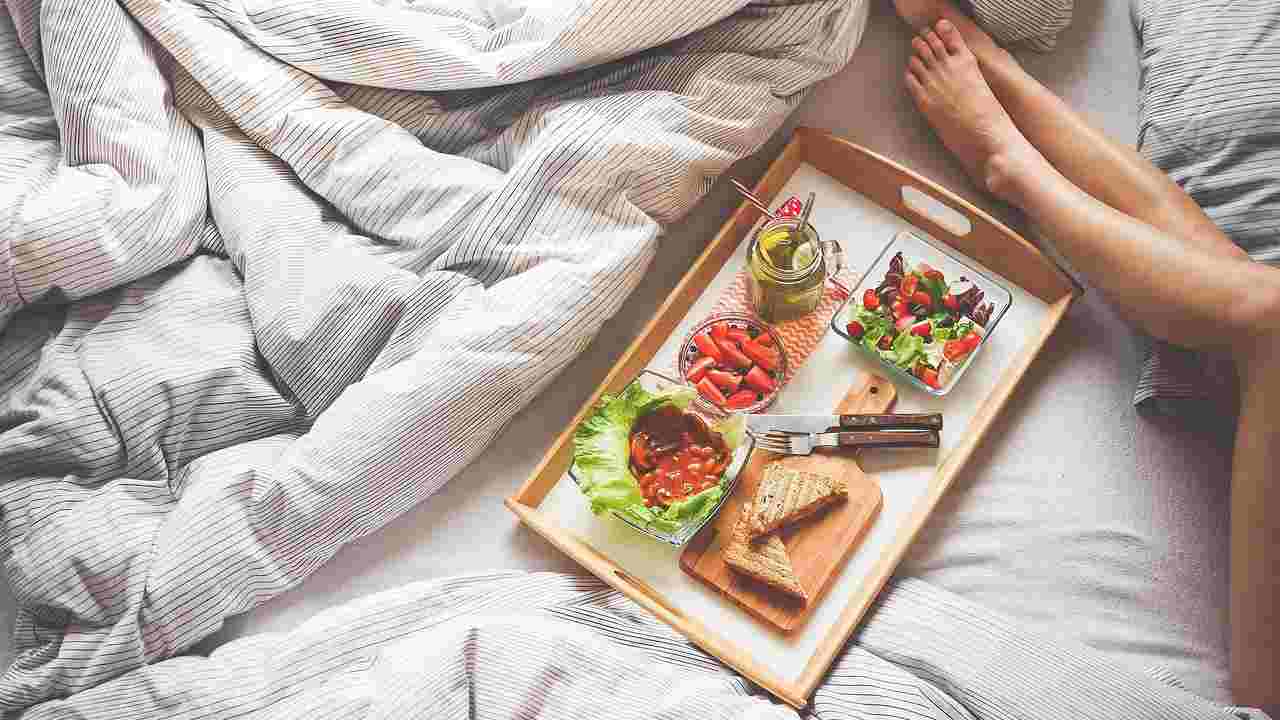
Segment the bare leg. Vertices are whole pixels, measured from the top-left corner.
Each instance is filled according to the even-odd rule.
[[[927,31],[940,19],[948,19],[977,59],[987,83],[1018,129],[1066,178],[1092,196],[1119,211],[1209,250],[1239,258],[1246,254],[1226,237],[1181,188],[1140,154],[1092,127],[1052,92],[1027,73],[1010,53],[1000,47],[960,9],[944,0],[895,0],[898,11],[915,30]]]
[[[1272,681],[1280,672],[1280,574],[1273,572],[1280,558],[1280,484],[1274,479],[1280,458],[1280,322],[1280,271],[1247,261],[1215,228],[1173,184],[1150,176],[1159,172],[1138,155],[1123,151],[1066,110],[1047,90],[1019,86],[1030,79],[1012,81],[1005,89],[1026,114],[1047,116],[1017,123],[984,78],[985,66],[968,48],[955,23],[944,20],[918,40],[905,79],[910,92],[943,141],[979,182],[1051,231],[1058,248],[1131,318],[1153,335],[1181,345],[1221,347],[1231,352],[1241,372],[1243,393],[1232,482],[1232,676],[1238,702],[1263,705],[1280,701]],[[1030,143],[1021,126],[1029,127],[1041,139]]]

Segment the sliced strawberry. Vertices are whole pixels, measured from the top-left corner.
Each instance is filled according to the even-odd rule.
[[[697,391],[705,398],[718,406],[723,406],[726,402],[726,398],[718,387],[709,379],[705,377],[696,384]]]
[[[717,364],[722,364],[725,360],[724,354],[720,348],[708,334],[700,334],[693,337],[693,341],[702,355],[714,359]]]
[[[950,312],[959,313],[959,303],[955,296],[952,293],[948,292],[942,297],[942,303]]]
[[[724,363],[735,368],[745,369],[751,367],[752,363],[751,359],[740,350],[737,344],[727,339],[725,341],[718,343],[724,359]]]
[[[898,331],[903,332],[908,332],[915,322],[915,317],[910,314],[897,318],[895,325]]]
[[[760,399],[755,391],[751,390],[739,390],[728,397],[724,406],[729,409],[744,409],[753,405]]]
[[[707,372],[705,377],[726,392],[732,392],[737,390],[743,377],[734,373],[713,369]]]
[[[912,334],[922,337],[928,337],[931,333],[931,325],[929,321],[925,320],[917,323],[911,326],[910,331]]]
[[[686,375],[686,380],[691,383],[695,384],[705,376],[707,371],[715,367],[716,359],[706,356],[702,356],[695,361]]]
[[[860,340],[865,333],[865,329],[862,324],[856,321],[852,321],[847,324],[846,329],[849,336],[855,341]]]
[[[752,367],[745,377],[745,381],[748,386],[762,393],[772,393],[776,388],[776,384],[772,378],[760,366]]]
[[[932,298],[929,293],[918,289],[916,292],[912,294],[910,300],[912,304],[920,305],[926,309],[926,311],[930,309],[933,303]]]
[[[912,317],[913,315],[906,303],[899,299],[894,301],[891,308],[895,319],[901,319],[905,317]]]
[[[971,351],[975,350],[982,342],[982,337],[975,331],[971,330],[963,339]]]
[[[767,348],[752,341],[741,344],[742,351],[752,362],[768,371],[772,371],[777,370],[780,361],[780,357],[777,351],[770,348]]]

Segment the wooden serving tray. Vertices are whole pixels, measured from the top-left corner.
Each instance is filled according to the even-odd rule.
[[[756,449],[719,514],[691,540],[679,558],[682,570],[726,595],[748,612],[784,632],[800,626],[822,599],[827,588],[848,555],[862,539],[881,508],[882,496],[878,483],[863,471],[854,452],[845,451],[801,456],[783,456]],[[849,499],[781,533],[796,575],[810,597],[806,604],[732,570],[722,561],[721,550],[730,537],[744,505],[754,497],[766,466],[776,462],[794,469],[845,477]],[[893,383],[879,376],[860,375],[832,414],[887,413],[897,397]]]
[[[825,596],[814,600],[808,619],[783,634],[681,570],[678,549],[642,536],[611,517],[593,517],[566,471],[572,460],[574,430],[604,393],[617,392],[648,365],[667,372],[684,330],[708,313],[720,288],[727,287],[743,260],[743,242],[758,219],[758,212],[744,201],[732,215],[544,457],[534,473],[506,503],[521,521],[586,569],[751,680],[797,709],[804,706],[953,480],[960,473],[1079,292],[1079,287],[1034,245],[965,200],[888,159],[830,134],[801,127],[753,190],[764,201],[775,205],[785,187],[789,194],[820,192],[813,220],[826,239],[840,239],[854,271],[861,272],[896,231],[911,228],[945,244],[1004,279],[1014,296],[1013,306],[957,388],[944,398],[934,398],[909,387],[898,387],[898,410],[909,412],[945,412],[947,424],[939,451],[893,451],[923,454],[886,466],[885,453],[864,456],[864,467],[881,479],[883,505],[877,518],[827,584]],[[774,412],[809,412],[830,407],[860,373],[874,371],[831,332],[780,393]]]

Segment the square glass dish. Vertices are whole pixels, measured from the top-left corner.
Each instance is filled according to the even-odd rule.
[[[908,230],[902,230],[890,241],[860,279],[849,298],[831,318],[832,329],[851,343],[861,353],[886,368],[892,379],[908,383],[929,394],[941,397],[950,392],[990,338],[1012,303],[1012,296],[1006,287],[956,254]],[[924,337],[930,356],[938,359],[937,386],[932,386],[913,373],[881,355],[880,351],[872,348],[850,335],[848,328],[868,289],[879,291],[890,271],[893,260],[901,252],[906,271],[910,272],[923,263],[942,273],[949,288],[959,290],[975,286],[983,295],[980,306],[990,303],[992,307],[986,323],[980,326],[978,344],[957,360],[946,359],[942,351],[947,343],[934,340],[931,334]],[[914,332],[910,327],[897,332]],[[917,316],[913,323],[923,319]],[[937,341],[937,347],[929,347]]]
[[[719,499],[705,516],[686,522],[675,530],[668,532],[617,510],[610,510],[610,514],[639,532],[653,539],[678,547],[688,542],[697,532],[717,515],[724,503],[731,494],[740,474],[754,448],[754,439],[743,430],[733,434],[738,436],[737,446],[730,449],[731,454],[728,465],[721,476],[720,485],[723,491]],[[680,381],[650,370],[644,370],[617,395],[622,395],[634,385],[653,395],[675,390],[696,394],[695,390]],[[720,411],[704,403],[696,404],[691,402],[685,411],[700,417],[713,430],[722,422],[744,423],[742,417]],[[581,490],[583,482],[576,458],[569,467],[569,475]],[[635,480],[628,465],[628,476]],[[599,411],[599,403],[594,410]]]

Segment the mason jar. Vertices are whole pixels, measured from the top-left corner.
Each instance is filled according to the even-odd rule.
[[[758,314],[767,322],[780,322],[793,319],[814,311],[822,299],[827,280],[838,273],[843,265],[843,254],[838,242],[821,242],[817,230],[808,222],[802,230],[798,218],[781,218],[765,222],[752,236],[748,250],[748,289],[753,304]]]

